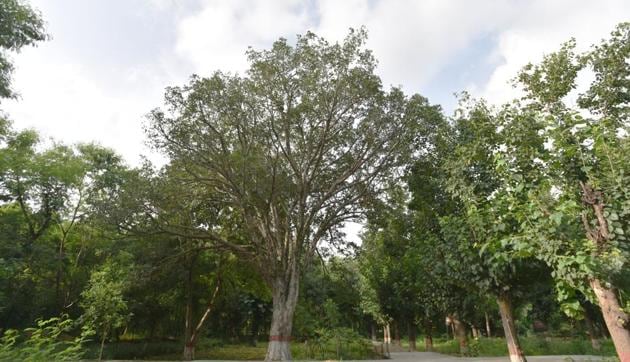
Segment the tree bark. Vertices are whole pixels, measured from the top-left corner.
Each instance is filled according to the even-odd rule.
[[[591,279],[590,284],[597,298],[598,303],[601,308],[606,325],[614,344],[618,356],[621,362],[625,362],[630,361],[630,329],[630,319],[627,313],[623,312],[615,290],[606,286],[599,279]]]
[[[491,330],[489,317],[487,311],[485,314],[485,321],[487,336],[489,339],[491,336]]]
[[[460,354],[463,356],[467,355],[469,351],[468,346],[468,341],[466,328],[465,324],[456,317],[451,315],[452,324],[454,329],[454,333],[459,343],[460,350]]]
[[[516,328],[514,321],[512,304],[510,298],[505,295],[497,297],[497,302],[499,306],[505,337],[511,362],[525,362],[527,361],[521,349]]]
[[[273,302],[273,311],[269,339],[270,337],[265,361],[288,361],[292,360],[290,348],[290,343],[292,332],[292,328],[293,318],[297,302],[299,290],[299,275],[297,265],[293,265],[289,269],[286,274],[278,277],[274,280],[272,288]]]

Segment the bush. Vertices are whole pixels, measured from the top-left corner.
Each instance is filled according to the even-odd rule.
[[[294,347],[293,354],[295,359],[364,359],[376,356],[371,342],[363,337],[354,330],[347,328],[335,328],[333,329],[317,329],[314,338],[309,339],[303,343],[294,343]]]
[[[5,332],[0,340],[0,360],[5,361],[71,361],[80,360],[84,355],[83,345],[94,332],[83,328],[81,335],[73,339],[67,340],[63,339],[64,335],[73,329],[74,322],[65,315],[45,320],[37,320],[37,327],[27,328],[21,332],[17,330],[10,329]]]

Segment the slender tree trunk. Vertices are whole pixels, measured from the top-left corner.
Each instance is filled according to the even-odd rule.
[[[203,326],[214,306],[214,303],[218,294],[221,284],[221,279],[219,275],[213,294],[209,300],[205,311],[201,318],[185,343],[183,355],[183,360],[190,360],[194,359],[195,349],[197,341]]]
[[[618,356],[621,362],[625,362],[630,361],[630,329],[630,319],[627,313],[623,312],[615,290],[606,286],[597,279],[593,279],[589,282],[597,298],[598,303],[601,308],[606,325],[614,344]]]
[[[107,327],[104,331],[101,341],[100,347],[99,356],[98,360],[101,361],[102,359],[104,347],[105,342],[107,335],[107,329],[108,329]]]
[[[488,338],[492,337],[491,336],[491,330],[489,317],[487,311],[485,314],[485,323],[487,335]]]
[[[514,321],[512,304],[510,298],[505,295],[497,297],[497,302],[499,306],[505,337],[511,362],[525,362],[527,361],[521,349],[516,328]]]
[[[394,322],[394,343],[396,346],[400,346],[402,345],[400,335],[400,330],[398,322]]]
[[[390,326],[390,325],[388,322],[384,327],[383,331],[384,333],[384,347],[385,353],[388,357],[389,355],[389,347],[391,343]]]
[[[371,339],[372,341],[376,341],[377,339],[376,331],[376,327],[374,323],[371,323]]]
[[[467,355],[469,351],[468,348],[468,341],[466,327],[464,323],[460,321],[457,317],[451,315],[452,324],[454,329],[454,333],[459,343],[460,350],[460,354],[463,356]]]
[[[429,352],[433,351],[432,327],[432,322],[429,320],[424,323],[425,331],[425,336],[424,340],[425,344],[425,351]],[[448,333],[448,325],[447,327],[447,335]]]
[[[416,329],[414,324],[410,322],[408,322],[408,333],[409,351],[411,352],[416,351]]]
[[[272,289],[273,301],[273,309],[268,348],[265,361],[288,361],[292,360],[290,348],[290,343],[292,332],[292,328],[293,318],[297,302],[299,290],[299,275],[297,265],[293,265],[286,275],[280,276],[274,280]]]
[[[477,328],[475,328],[477,327],[471,324],[471,329],[472,335],[474,339],[478,339],[479,337],[479,332]]]

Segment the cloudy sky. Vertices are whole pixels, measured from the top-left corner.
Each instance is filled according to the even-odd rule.
[[[137,163],[141,154],[147,154],[142,127],[145,113],[161,104],[165,86],[183,84],[191,74],[207,75],[216,70],[242,72],[247,66],[244,54],[247,47],[266,48],[279,37],[294,39],[295,35],[311,30],[334,41],[344,37],[349,27],[366,26],[369,32],[368,47],[373,50],[379,62],[378,72],[386,85],[400,85],[407,93],[418,92],[451,111],[456,103],[452,93],[465,90],[494,102],[502,102],[512,97],[515,92],[508,83],[520,67],[530,61],[536,61],[571,37],[575,37],[581,50],[607,36],[618,22],[630,20],[630,1],[626,0],[483,0],[477,1],[455,0],[259,0],[31,0],[32,5],[43,13],[52,39],[36,48],[26,49],[13,57],[17,67],[13,86],[22,95],[18,101],[4,101],[0,107],[9,114],[18,128],[33,127],[49,137],[68,142],[95,141],[120,151],[131,164]]]

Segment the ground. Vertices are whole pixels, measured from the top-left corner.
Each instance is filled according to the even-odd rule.
[[[464,358],[457,357],[431,352],[393,352],[391,355],[391,360],[395,361],[418,362],[503,362],[509,362],[509,357],[486,357]],[[528,362],[600,362],[607,361],[607,359],[597,356],[573,356],[535,356],[527,357]],[[376,361],[363,360],[362,362],[383,362],[388,360],[374,360]],[[204,361],[207,362],[229,362],[227,361]]]

